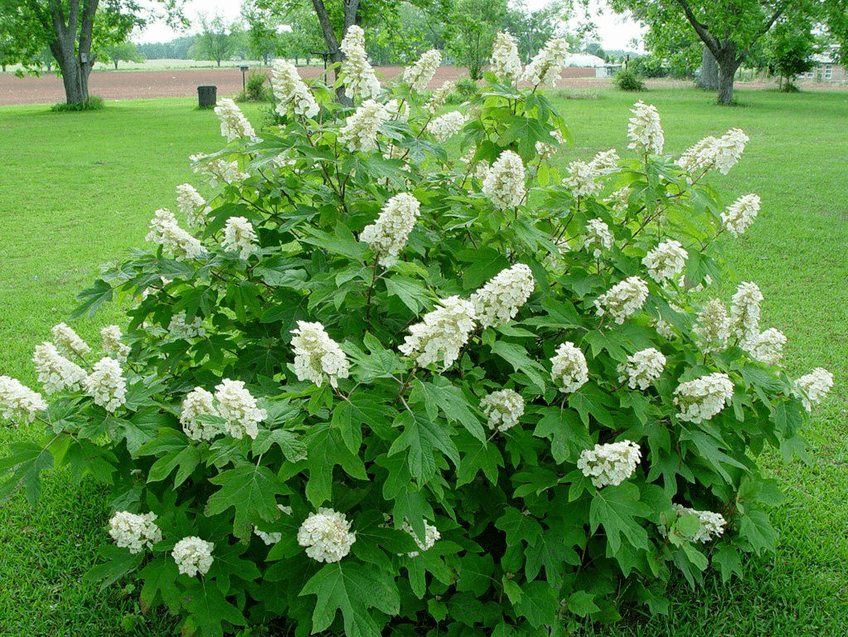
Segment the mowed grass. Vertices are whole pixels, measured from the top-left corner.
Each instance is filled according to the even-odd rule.
[[[726,178],[716,174],[712,181],[730,200],[752,191],[764,199],[760,219],[746,235],[724,245],[732,266],[721,294],[727,302],[738,280],[755,280],[764,292],[763,327],[779,327],[789,337],[785,364],[794,376],[823,365],[835,374],[836,389],[807,427],[812,465],[785,464],[772,453],[760,459],[766,471],[780,481],[789,497],[772,515],[782,537],[778,554],[748,563],[746,579],[726,585],[710,576],[705,589],[692,593],[682,583],[674,589],[671,615],[652,619],[635,612],[615,627],[586,627],[585,634],[710,636],[763,635],[844,635],[848,630],[848,471],[845,380],[848,376],[848,258],[848,199],[844,195],[846,179],[848,92],[790,94],[737,90],[740,107],[716,108],[712,94],[686,89],[663,89],[637,95],[601,90],[595,99],[557,101],[574,134],[575,146],[561,153],[562,162],[591,157],[596,150],[615,147],[626,156],[628,110],[637,98],[656,105],[662,116],[667,152],[678,153],[704,136],[739,126],[752,138],[741,162]],[[74,306],[73,296],[93,280],[100,264],[120,259],[130,247],[142,245],[154,209],[175,206],[174,187],[186,181],[197,183],[188,165],[188,154],[215,151],[222,143],[214,113],[193,110],[193,100],[126,101],[95,113],[51,114],[42,107],[0,108],[0,145],[11,150],[0,177],[0,338],[0,372],[35,385],[29,361],[33,346],[48,337],[50,327],[65,318]],[[106,537],[105,499],[96,485],[74,486],[64,473],[47,478],[41,507],[32,510],[19,495],[0,511],[0,635],[63,635],[170,634],[172,624],[167,617],[140,615],[136,590],[115,586],[101,593],[79,582]],[[99,325],[121,321],[118,307],[73,325],[87,340],[96,340]],[[5,441],[36,434],[36,429],[26,428],[0,433]],[[262,123],[261,108],[249,104],[244,110],[256,126]]]

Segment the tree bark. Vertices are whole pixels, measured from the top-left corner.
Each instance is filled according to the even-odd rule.
[[[339,41],[332,27],[328,13],[324,4],[323,0],[311,0],[317,16],[328,51],[331,63],[341,62],[345,57],[339,46]],[[356,23],[356,17],[359,6],[360,0],[344,0],[344,17],[342,39],[350,26]],[[337,101],[346,106],[353,106],[352,99],[344,92],[344,86],[340,86],[336,91]],[[338,72],[334,70],[334,81],[338,76]]]
[[[80,0],[70,0],[67,18],[65,17],[61,0],[49,0],[49,17],[52,23],[44,26],[51,30],[55,37],[50,43],[49,47],[61,71],[67,104],[85,104],[89,102],[88,80],[94,61],[91,51],[94,18],[100,0],[88,0],[80,13]]]
[[[709,49],[705,47],[702,54],[702,60],[700,68],[700,73],[697,84],[701,89],[716,90],[719,88],[719,78],[718,65],[715,58]]]
[[[717,59],[719,72],[718,75],[719,84],[718,89],[718,103],[724,105],[733,104],[734,78],[735,74],[741,62],[736,57],[733,50],[728,51],[722,50],[723,55]]]

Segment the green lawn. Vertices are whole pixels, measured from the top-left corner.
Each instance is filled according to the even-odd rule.
[[[785,464],[770,454],[760,462],[788,491],[787,503],[773,514],[782,539],[777,555],[749,564],[747,580],[725,586],[712,577],[703,592],[676,588],[670,617],[651,620],[635,614],[614,629],[588,627],[585,634],[718,636],[844,635],[848,612],[848,472],[845,380],[848,375],[848,258],[848,200],[844,195],[846,180],[848,92],[785,94],[738,89],[739,108],[716,108],[713,93],[670,88],[637,95],[602,90],[596,99],[563,99],[559,104],[575,136],[575,147],[562,153],[564,161],[589,158],[596,150],[615,146],[626,156],[628,110],[638,98],[656,105],[662,116],[668,152],[678,153],[702,137],[739,126],[752,138],[740,164],[727,176],[711,180],[730,199],[752,191],[763,197],[761,216],[747,235],[726,244],[726,254],[734,266],[722,295],[727,302],[737,281],[756,280],[764,293],[763,327],[776,326],[788,336],[786,367],[797,376],[821,365],[834,373],[837,387],[807,428],[813,465]],[[142,245],[154,209],[175,207],[174,186],[193,179],[187,156],[215,150],[222,145],[214,113],[193,110],[193,99],[111,102],[103,112],[52,114],[44,106],[0,107],[0,146],[9,150],[0,182],[0,372],[36,384],[29,362],[33,347],[74,308],[74,295],[95,277],[99,264],[120,259],[131,246]],[[64,473],[47,479],[41,508],[33,511],[19,495],[0,511],[0,635],[119,635],[170,635],[168,618],[140,616],[137,591],[117,586],[100,593],[79,581],[105,537],[104,499],[92,483],[76,488]],[[73,325],[85,337],[93,339],[100,325],[119,320],[118,309],[110,308],[92,321]],[[262,108],[250,104],[244,109],[255,126],[262,124]],[[2,433],[5,441],[35,433],[27,428]]]

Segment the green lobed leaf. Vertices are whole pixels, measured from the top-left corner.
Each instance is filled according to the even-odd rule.
[[[271,522],[281,515],[276,502],[276,496],[284,492],[284,485],[266,466],[250,464],[225,471],[209,479],[212,484],[218,485],[222,488],[211,495],[206,505],[204,513],[208,516],[219,514],[231,507],[235,509],[233,532],[238,538],[247,539],[251,536],[251,525],[260,519]]]
[[[592,533],[600,526],[604,527],[611,550],[614,554],[621,545],[623,535],[634,548],[648,549],[648,539],[646,530],[636,519],[650,516],[650,509],[643,503],[639,501],[639,490],[637,486],[629,482],[625,482],[617,486],[607,486],[599,490],[590,503],[589,520]]]
[[[229,602],[226,598],[210,580],[193,580],[191,585],[182,595],[183,603],[193,621],[199,628],[203,637],[223,637],[226,627],[229,634],[231,626],[243,626],[247,623],[240,609]]]

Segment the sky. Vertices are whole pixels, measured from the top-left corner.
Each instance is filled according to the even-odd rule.
[[[603,49],[629,49],[632,38],[640,38],[642,30],[637,24],[614,13],[606,7],[604,0],[592,0],[591,5]],[[241,3],[236,0],[186,0],[186,16],[195,24],[198,13],[202,12],[210,16],[220,14],[228,21],[232,21],[239,16]],[[133,41],[141,43],[146,42],[165,42],[184,34],[176,32],[163,24],[153,24],[144,30],[134,35]],[[527,5],[530,10],[537,10],[546,4],[548,0],[527,0]],[[197,31],[189,29],[188,34]]]

